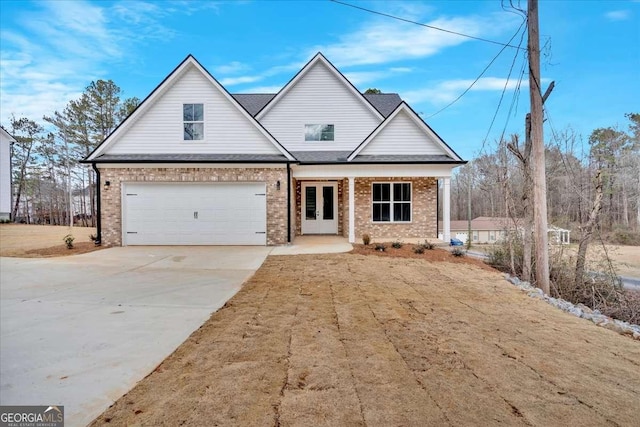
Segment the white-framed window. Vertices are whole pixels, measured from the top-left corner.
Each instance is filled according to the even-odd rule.
[[[489,231],[489,240],[491,241],[495,241],[496,239],[495,231]]]
[[[183,138],[185,141],[190,140],[202,140],[204,137],[204,109],[203,104],[193,103],[195,104],[183,104]]]
[[[479,239],[479,235],[478,231],[474,231],[472,232],[473,240],[474,241],[478,241]]]
[[[412,201],[411,182],[390,182],[388,183],[372,183],[372,222],[411,222]]]
[[[334,141],[334,124],[305,124],[305,141]]]

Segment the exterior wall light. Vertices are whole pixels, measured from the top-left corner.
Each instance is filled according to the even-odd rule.
[[[279,179],[276,183],[276,187],[277,191],[280,191],[281,187],[281,183]]]
[[[104,182],[104,189],[105,191],[108,190],[111,184],[110,181],[109,182],[108,180]]]

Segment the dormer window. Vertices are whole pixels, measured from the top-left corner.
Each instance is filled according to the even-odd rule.
[[[204,123],[203,104],[183,104],[183,130],[184,140],[202,140],[204,137]]]
[[[305,141],[334,141],[334,124],[305,124]]]

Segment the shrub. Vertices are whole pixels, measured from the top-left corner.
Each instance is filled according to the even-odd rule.
[[[467,254],[466,253],[463,249],[456,247],[451,252],[453,256],[458,257],[463,257]]]
[[[63,238],[64,243],[65,242],[67,249],[73,249],[73,242],[75,239],[70,233]]]
[[[369,234],[366,233],[362,235],[362,240],[364,245],[369,245],[371,241],[371,238]]]
[[[425,250],[425,246],[423,245],[418,245],[413,248],[413,252],[416,254],[424,254]]]
[[[4,219],[0,219],[0,224],[10,223],[11,221],[11,220],[7,218],[2,218]]]
[[[613,231],[613,232],[609,239],[608,239],[610,243],[635,246],[640,246],[640,233],[634,232],[632,230],[624,229],[617,229]]]
[[[375,250],[377,251],[384,252],[386,250],[386,246],[384,244],[380,243],[379,243],[375,245]]]
[[[398,249],[402,248],[403,244],[401,241],[395,241],[392,243],[392,247],[396,249]]]
[[[422,245],[424,249],[429,250],[433,250],[435,246],[435,245],[427,240],[424,241],[426,242]]]

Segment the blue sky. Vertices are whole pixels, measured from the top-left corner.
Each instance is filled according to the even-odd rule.
[[[528,107],[528,75],[517,90],[525,58],[524,51],[507,47],[473,88],[453,105],[432,116],[460,95],[498,53],[502,46],[432,30],[327,1],[229,1],[225,2],[185,1],[72,1],[36,2],[3,0],[0,5],[0,120],[6,128],[11,113],[38,120],[78,97],[88,83],[97,79],[112,79],[123,89],[125,97],[136,96],[142,99],[190,52],[231,92],[277,92],[317,51],[322,51],[361,91],[373,86],[385,92],[397,92],[466,160],[478,155],[486,136],[488,146],[503,133],[521,132]],[[636,1],[539,1],[543,86],[554,80],[557,84],[546,105],[555,130],[570,126],[586,138],[594,128],[625,123],[624,112],[640,112],[640,2]],[[502,7],[500,1],[346,1],[359,6],[478,37],[505,42],[515,35],[512,44],[519,45],[521,16]],[[490,132],[489,128],[506,84],[503,101]],[[521,45],[526,48],[526,34]]]

